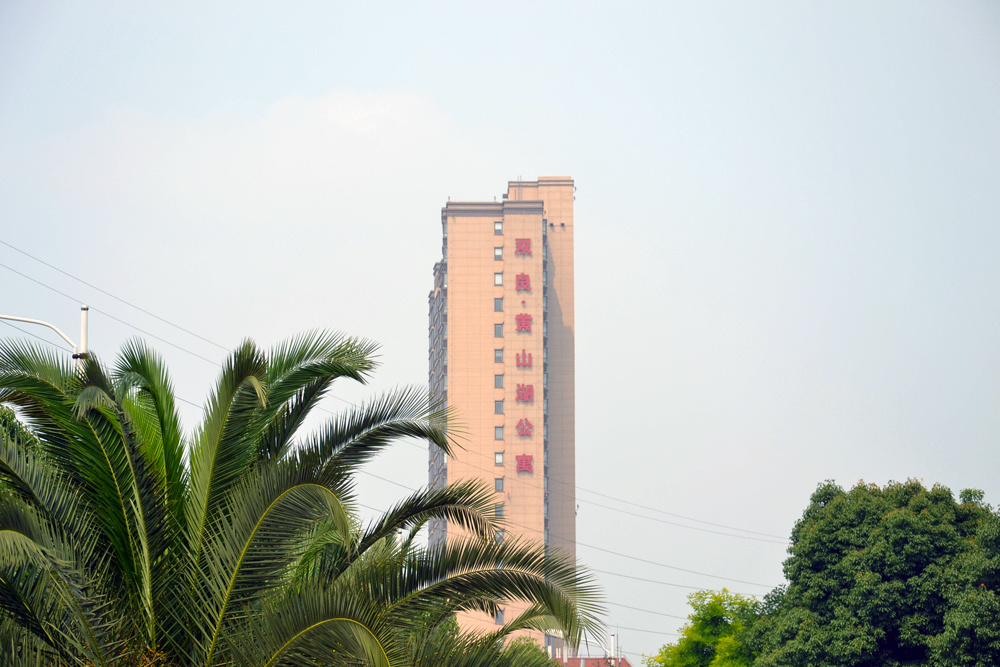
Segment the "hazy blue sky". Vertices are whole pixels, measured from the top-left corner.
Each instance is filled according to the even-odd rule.
[[[785,544],[736,539],[623,514],[593,502],[668,521],[728,532],[593,495],[599,493],[703,521],[786,537],[818,483],[917,479],[953,488],[982,487],[989,503],[1000,504],[1000,6],[994,2],[841,2],[471,3],[3,3],[0,7],[0,240],[229,349],[247,335],[267,344],[308,328],[333,328],[381,341],[384,364],[371,390],[344,386],[337,396],[354,401],[391,384],[424,384],[427,371],[427,294],[440,248],[440,208],[448,198],[490,200],[517,176],[570,175],[576,180],[578,519],[581,560],[599,570],[626,651],[652,653],[675,632],[686,614],[685,585],[760,594],[780,582]],[[47,319],[76,336],[78,299],[92,305],[91,345],[107,358],[138,328],[170,342],[155,342],[172,366],[180,396],[200,404],[225,352],[0,245],[0,312]],[[371,470],[410,488],[425,483],[426,454],[404,444]],[[366,477],[362,502],[383,509],[406,490]]]

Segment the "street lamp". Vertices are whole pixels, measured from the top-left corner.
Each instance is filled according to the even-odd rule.
[[[81,328],[80,343],[79,347],[65,334],[53,324],[41,320],[5,315],[0,315],[0,319],[35,324],[47,327],[54,331],[73,348],[73,353],[72,357],[76,362],[76,367],[79,368],[80,360],[85,359],[88,354],[88,325],[89,307],[86,305],[81,305]]]

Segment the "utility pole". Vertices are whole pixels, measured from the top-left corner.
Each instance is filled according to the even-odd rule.
[[[0,319],[35,324],[47,327],[54,331],[73,348],[73,353],[72,357],[75,361],[75,367],[78,371],[82,360],[88,357],[88,340],[89,306],[85,305],[81,305],[81,333],[80,338],[81,342],[79,346],[58,328],[53,324],[40,320],[15,316],[0,315]]]

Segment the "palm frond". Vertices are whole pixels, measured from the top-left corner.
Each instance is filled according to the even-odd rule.
[[[305,551],[314,526],[319,522],[331,521],[345,532],[350,530],[350,520],[339,500],[331,490],[316,482],[307,469],[283,462],[263,469],[245,481],[207,527],[202,560],[199,565],[199,577],[195,590],[203,621],[196,626],[195,641],[209,661],[218,649],[220,637],[227,627],[240,618],[246,608],[259,604],[261,599],[291,580],[291,566]]]
[[[307,664],[342,666],[365,665],[373,667],[387,667],[405,664],[406,657],[397,629],[379,615],[377,607],[362,595],[348,595],[328,588],[316,587],[302,589],[267,606],[261,614],[247,617],[245,623],[230,634],[226,640],[238,664],[266,667],[290,667]]]
[[[454,610],[466,609],[485,611],[494,608],[490,601],[517,600],[540,605],[547,615],[554,618],[570,644],[576,647],[584,632],[595,633],[599,631],[599,617],[602,613],[599,591],[591,575],[582,572],[574,563],[559,555],[546,553],[542,546],[511,539],[502,543],[468,538],[413,553],[398,576],[382,585],[394,600],[389,612],[404,617],[412,612],[422,610],[439,599],[447,599],[452,602]]]

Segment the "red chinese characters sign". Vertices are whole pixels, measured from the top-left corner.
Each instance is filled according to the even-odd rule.
[[[531,246],[531,239],[515,239],[515,255],[532,255]]]
[[[533,425],[528,419],[524,418],[517,423],[516,429],[518,436],[527,437],[532,436],[533,432]]]
[[[516,384],[516,402],[533,402],[533,385],[529,384]]]
[[[532,368],[532,354],[522,350],[522,352],[516,354],[516,367],[523,367]]]
[[[516,279],[515,283],[516,291],[531,291],[530,278],[529,274],[522,273],[516,275]]]
[[[516,332],[524,331],[529,333],[531,332],[532,316],[526,313],[520,313],[515,316],[516,324]]]
[[[533,455],[517,455],[516,457],[517,472],[533,472]]]

